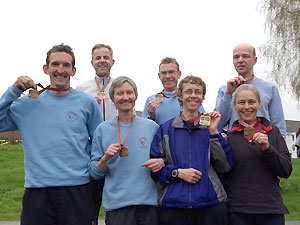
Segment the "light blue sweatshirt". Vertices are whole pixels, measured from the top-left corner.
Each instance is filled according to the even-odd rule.
[[[170,93],[168,92],[164,92],[164,94],[170,98],[163,97],[163,102],[159,102],[159,106],[156,110],[156,117],[155,122],[159,125],[160,125],[169,120],[176,117],[182,110],[178,101],[178,96],[175,96],[175,92]],[[155,100],[155,95],[152,95],[147,98],[142,115],[142,117],[147,118],[149,116],[148,112],[146,108],[149,102],[153,100]],[[205,112],[205,108],[201,105],[199,108],[199,112],[201,113]]]
[[[25,177],[25,188],[35,188],[57,186],[73,186],[85,184],[91,180],[88,171],[88,163],[90,159],[91,141],[95,129],[102,120],[96,101],[90,96],[80,91],[72,89],[67,94],[59,96],[53,94],[47,90],[40,95],[37,99],[31,99],[26,95],[20,98],[22,91],[18,89],[14,84],[4,94],[0,100],[0,131],[20,130],[23,142]]]
[[[256,77],[256,79],[246,83],[251,84],[255,86],[258,90],[260,94],[261,100],[261,106],[257,114],[258,117],[263,117],[270,121],[270,123],[276,125],[280,130],[280,132],[285,139],[286,135],[286,128],[285,119],[283,111],[281,99],[277,87],[273,84]],[[239,119],[239,116],[233,105],[233,96],[231,97],[225,94],[227,87],[228,86],[224,85],[219,88],[218,95],[216,101],[216,111],[220,112],[222,116],[220,124],[222,127],[229,126],[228,128],[231,129],[233,122]]]
[[[153,121],[136,116],[133,123],[127,140],[125,145],[128,149],[128,156],[120,158],[119,154],[112,157],[107,163],[107,171],[102,171],[95,165],[103,156],[110,145],[119,143],[117,129],[117,119],[106,121],[100,124],[95,131],[92,147],[92,158],[89,166],[90,174],[94,179],[100,179],[105,177],[105,183],[103,193],[103,205],[105,211],[109,211],[123,207],[135,205],[152,205],[156,206],[158,204],[157,200],[158,194],[156,186],[151,177],[151,173],[150,169],[140,166],[150,159],[150,147],[154,136],[159,126]],[[130,122],[120,122],[120,126],[122,142],[123,143],[130,126]]]

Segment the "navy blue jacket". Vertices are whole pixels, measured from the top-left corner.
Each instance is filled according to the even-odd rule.
[[[162,186],[158,203],[162,206],[178,208],[198,208],[217,204],[226,200],[227,196],[216,172],[223,173],[230,171],[233,165],[232,152],[228,142],[223,138],[221,134],[210,135],[209,130],[204,126],[188,128],[182,119],[180,115],[166,122],[160,126],[152,142],[150,154],[150,158],[163,158],[166,165],[158,172],[152,175],[154,179],[159,181]],[[193,168],[202,172],[202,178],[195,184],[191,184],[180,179],[172,178],[172,171],[179,168],[182,169]]]

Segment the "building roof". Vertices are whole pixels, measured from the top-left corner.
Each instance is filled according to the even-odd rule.
[[[288,120],[286,120],[286,129],[288,133],[292,133],[295,132],[295,134],[300,127],[300,121]]]

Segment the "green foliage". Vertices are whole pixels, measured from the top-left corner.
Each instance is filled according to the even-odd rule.
[[[299,99],[300,95],[300,18],[300,0],[262,0],[261,4],[262,10],[266,16],[265,29],[269,35],[268,40],[264,45],[259,48],[266,61],[272,65],[272,69],[269,74],[269,77],[273,79],[281,87],[289,87],[296,98]]]

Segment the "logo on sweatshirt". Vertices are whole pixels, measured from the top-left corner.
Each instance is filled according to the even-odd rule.
[[[148,148],[149,147],[147,138],[143,137],[142,136],[139,140],[140,146],[142,148]]]
[[[70,122],[75,122],[76,121],[76,117],[77,117],[76,113],[72,112],[68,112],[67,115],[67,120]]]

